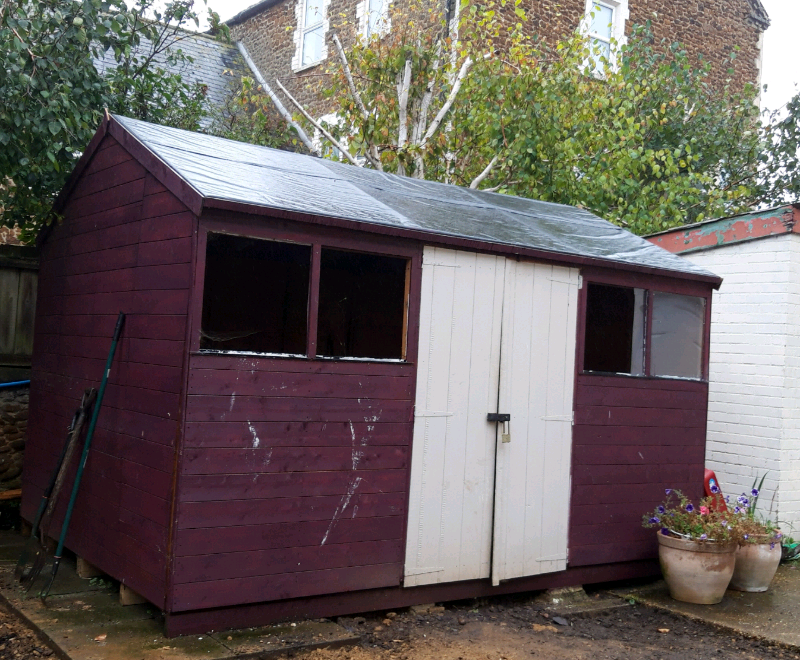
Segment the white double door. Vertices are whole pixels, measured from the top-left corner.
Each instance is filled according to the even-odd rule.
[[[577,269],[511,260],[503,257],[425,247],[423,263],[419,350],[404,585],[411,586],[491,577],[494,582],[566,569],[577,299],[579,277]],[[508,438],[502,438],[503,424],[486,421],[489,413],[510,414]]]

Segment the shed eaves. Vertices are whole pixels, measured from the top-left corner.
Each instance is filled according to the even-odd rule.
[[[168,52],[159,53],[154,59],[156,65],[172,73],[180,74],[184,82],[191,84],[199,83],[207,86],[207,98],[210,105],[221,107],[232,85],[238,82],[242,76],[252,75],[234,44],[223,43],[209,36],[181,30],[179,38],[170,49],[173,53],[179,49],[192,60],[172,64],[167,61]],[[100,58],[95,60],[95,66],[99,73],[114,69],[117,65],[113,53],[110,49]],[[143,38],[137,49],[143,55],[149,53],[152,42]],[[230,71],[233,75],[225,75],[225,71]]]
[[[434,236],[464,238],[482,242],[613,262],[716,279],[715,275],[587,211],[570,206],[468,189],[435,182],[418,180],[297,154],[115,116],[114,120],[206,200],[215,200],[418,231]]]

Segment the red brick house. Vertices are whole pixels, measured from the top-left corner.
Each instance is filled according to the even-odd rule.
[[[522,0],[531,28],[538,35],[552,42],[584,24],[596,42],[608,43],[613,39],[622,44],[632,25],[652,20],[656,40],[666,45],[678,41],[684,44],[691,55],[719,65],[733,52],[737,52],[731,76],[727,67],[716,66],[711,82],[721,87],[730,77],[737,86],[760,83],[763,35],[769,24],[769,18],[760,0],[705,0],[696,2],[661,0]],[[246,47],[260,72],[270,83],[278,77],[289,91],[316,112],[323,114],[325,107],[312,90],[319,68],[336,54],[330,38],[335,31],[347,49],[359,33],[364,36],[390,28],[389,9],[402,9],[400,3],[411,4],[409,0],[262,0],[227,21],[234,39]],[[440,0],[442,16],[452,17],[459,4],[458,0]],[[515,21],[513,2],[500,11],[509,12],[508,21]],[[312,84],[307,87],[298,80],[305,76]]]

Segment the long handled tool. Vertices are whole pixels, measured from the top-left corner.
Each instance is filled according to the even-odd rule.
[[[19,580],[24,587],[29,587],[40,573],[45,563],[46,552],[43,541],[45,530],[54,510],[64,479],[71,463],[77,443],[95,400],[96,390],[92,389],[85,390],[79,409],[75,413],[68,429],[68,434],[50,482],[43,494],[32,527],[31,536],[21,554],[15,569],[15,578]]]
[[[87,432],[82,453],[62,527],[60,536],[53,562],[52,572],[47,582],[40,592],[40,596],[43,602],[49,593],[56,577],[62,556],[66,536],[82,476],[87,459],[107,383],[116,349],[125,319],[125,314],[120,312],[118,318],[104,372],[98,392],[96,405],[95,405]]]

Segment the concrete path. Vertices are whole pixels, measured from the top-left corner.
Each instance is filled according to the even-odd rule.
[[[45,605],[34,594],[27,599],[12,575],[25,540],[16,533],[0,532],[0,598],[38,630],[66,657],[76,660],[187,660],[201,658],[209,660],[250,657],[266,658],[292,651],[358,644],[359,636],[328,620],[317,620],[227,632],[167,639],[163,635],[163,622],[159,609],[149,604],[120,606],[118,582],[96,578],[83,580],[77,576],[74,562],[66,557],[60,567],[56,580]],[[30,593],[37,594],[43,578],[39,579]],[[41,575],[49,575],[52,569],[48,564]]]
[[[763,593],[746,593],[728,590],[721,603],[714,605],[698,605],[679,602],[670,597],[666,584],[661,580],[653,584],[633,589],[615,590],[616,594],[624,598],[635,598],[641,603],[715,625],[737,633],[785,645],[796,650],[800,650],[800,627],[797,622],[800,612],[800,561],[781,565],[768,591]]]

